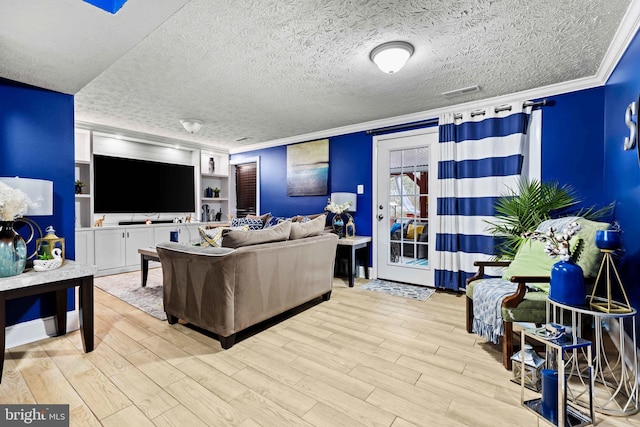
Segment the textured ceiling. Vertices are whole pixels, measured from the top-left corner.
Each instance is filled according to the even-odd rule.
[[[77,121],[231,149],[238,147],[503,95],[595,75],[631,0],[407,0],[385,1],[357,0],[290,1],[278,0],[129,0],[115,16],[77,0],[2,0],[0,7],[0,76],[75,95]],[[369,51],[380,43],[402,39],[415,45],[415,53],[403,70],[393,75],[385,75],[369,59]],[[178,120],[193,117],[205,122],[199,134],[187,134]],[[478,84],[482,91],[450,99],[441,96],[442,92]]]

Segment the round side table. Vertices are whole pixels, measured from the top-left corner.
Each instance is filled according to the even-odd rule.
[[[551,322],[570,325],[576,335],[581,337],[583,318],[593,318],[593,336],[591,340],[593,344],[593,376],[595,383],[593,402],[595,411],[608,415],[625,416],[637,413],[640,409],[638,399],[638,355],[636,337],[635,317],[638,312],[634,309],[626,313],[608,313],[591,309],[588,305],[582,306],[570,306],[548,299],[547,308],[547,323]],[[577,367],[567,375],[580,377],[580,369]],[[604,299],[595,297],[603,303]],[[564,317],[570,317],[566,323]]]

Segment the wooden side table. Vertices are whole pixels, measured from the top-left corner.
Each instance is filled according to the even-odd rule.
[[[363,252],[367,251],[362,258],[365,269],[365,277],[369,279],[369,271],[370,245],[372,241],[371,236],[356,236],[350,239],[346,238],[339,238],[336,257],[340,257],[340,252],[344,252],[345,248],[349,251],[348,258],[348,269],[349,287],[353,287],[356,271],[356,261],[357,251],[361,250]]]
[[[94,296],[93,279],[97,270],[96,266],[77,264],[73,261],[65,261],[62,267],[54,270],[43,272],[36,272],[31,270],[19,275],[0,279],[0,344],[3,352],[0,358],[0,382],[1,380],[5,354],[6,302],[13,299],[29,296],[55,292],[56,300],[56,336],[66,335],[67,319],[67,289],[79,286],[79,299],[80,325],[83,347],[86,353],[93,351],[94,347]]]

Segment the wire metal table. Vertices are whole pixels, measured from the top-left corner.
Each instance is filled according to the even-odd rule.
[[[591,309],[588,305],[580,306],[570,306],[548,299],[547,308],[547,323],[551,322],[570,325],[574,334],[580,336],[583,331],[583,322],[593,318],[593,377],[595,382],[593,404],[596,411],[604,414],[618,416],[625,416],[637,413],[640,409],[638,402],[638,356],[637,351],[635,317],[637,313],[635,309],[627,313],[608,313]],[[568,374],[577,380],[582,381],[582,375],[579,366],[575,366]],[[604,338],[611,337],[611,343]]]

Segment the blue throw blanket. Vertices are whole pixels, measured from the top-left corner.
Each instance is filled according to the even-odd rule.
[[[495,344],[499,344],[499,339],[504,333],[502,314],[501,308],[503,299],[507,296],[513,294],[517,289],[517,284],[500,279],[484,279],[473,288],[473,317],[472,331],[482,337]]]

